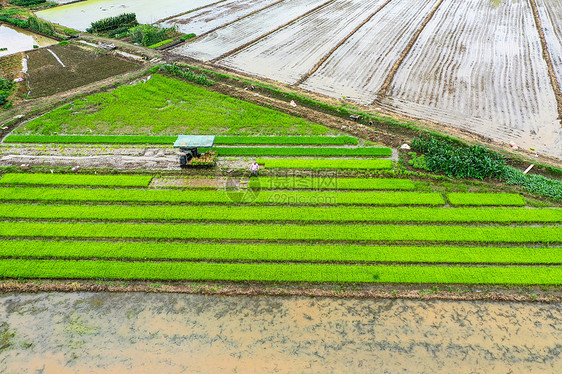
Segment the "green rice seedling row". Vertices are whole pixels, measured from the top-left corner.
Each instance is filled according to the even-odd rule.
[[[562,226],[530,227],[521,226],[517,227],[502,226],[480,227],[450,226],[369,225],[291,225],[197,224],[142,224],[120,223],[67,223],[23,222],[0,222],[0,236],[5,237],[82,238],[109,238],[185,240],[189,239],[206,240],[221,240],[303,241],[307,242],[326,241],[330,242],[345,241],[368,242],[463,242],[486,243],[562,243]]]
[[[562,264],[562,248],[484,247],[453,247],[449,246],[427,247],[405,246],[317,245],[259,244],[236,244],[153,242],[60,241],[42,241],[34,240],[12,241],[0,241],[0,257],[9,258],[98,259],[160,260],[192,260],[239,261],[346,262],[352,263],[371,262],[421,263],[525,264]]]
[[[363,222],[386,223],[412,222],[419,223],[552,223],[562,223],[562,209],[490,208],[464,208],[448,209],[417,207],[352,207],[348,206],[326,207],[236,206],[197,206],[183,207],[163,205],[159,206],[150,205],[140,206],[112,205],[44,205],[10,204],[0,204],[0,219],[84,220],[123,221],[266,221],[293,222]]]
[[[33,174],[9,173],[4,175],[0,179],[0,184],[33,185],[62,185],[85,186],[101,186],[132,187],[147,187],[153,178],[152,176],[128,175],[84,175],[62,174]]]
[[[95,202],[131,202],[190,203],[197,204],[218,203],[229,204],[236,203],[315,205],[444,205],[444,200],[441,194],[437,193],[405,192],[360,192],[278,191],[261,191],[257,193],[230,191],[182,190],[140,190],[104,188],[95,189],[55,188],[33,187],[24,188],[14,187],[2,187],[0,191],[0,200],[40,201]]]
[[[356,190],[411,190],[415,189],[415,185],[413,181],[406,179],[370,178],[340,178],[335,175],[332,178],[328,177],[298,177],[289,175],[284,177],[269,177],[251,178],[248,187],[270,189],[306,189],[323,190],[327,189]]]
[[[10,278],[99,279],[152,280],[211,280],[236,281],[305,282],[404,283],[444,283],[489,284],[545,285],[555,285],[562,284],[562,267],[494,267],[396,266],[370,265],[308,264],[236,264],[193,262],[130,262],[108,261],[68,261],[4,259],[0,261],[0,275]]]
[[[266,167],[264,168],[278,168],[301,169],[367,169],[371,170],[384,169],[392,169],[392,161],[387,159],[363,160],[359,160],[339,159],[335,160],[331,159],[260,159],[256,161]]]
[[[159,144],[166,145],[173,144],[178,136],[121,135],[10,135],[3,142],[8,143],[71,144]],[[325,145],[357,145],[358,142],[356,138],[348,136],[290,136],[286,137],[278,136],[216,136],[214,144],[219,145]]]
[[[452,205],[461,205],[484,206],[522,206],[526,205],[526,200],[521,196],[517,194],[505,193],[447,193],[447,198]]]
[[[217,151],[219,156],[299,156],[322,157],[344,157],[367,156],[377,157],[378,156],[391,156],[392,152],[390,148],[375,147],[355,148],[336,148],[332,147],[324,148],[316,147],[312,148],[278,147],[247,147],[243,148],[231,147],[215,147],[212,149]]]

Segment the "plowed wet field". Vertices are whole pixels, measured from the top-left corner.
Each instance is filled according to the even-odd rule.
[[[549,304],[347,299],[291,297],[229,297],[175,294],[119,293],[40,293],[36,294],[5,294],[0,297],[0,371],[4,373],[103,373],[246,372],[316,373],[321,372],[414,372],[423,373],[442,372],[531,372],[558,373],[561,366],[562,334],[560,328],[562,313],[559,304]]]

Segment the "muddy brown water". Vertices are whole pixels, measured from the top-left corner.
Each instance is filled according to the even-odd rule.
[[[231,297],[178,294],[114,293],[40,293],[36,294],[4,294],[0,296],[0,373],[72,373],[127,372],[135,373],[236,372],[415,372],[558,373],[562,367],[562,312],[560,304],[384,300],[289,297]]]

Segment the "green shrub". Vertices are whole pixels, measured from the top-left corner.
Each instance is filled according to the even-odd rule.
[[[4,78],[0,78],[0,106],[4,106],[9,103],[8,98],[10,96],[11,92],[15,85],[13,81]]]
[[[425,164],[427,170],[437,172],[443,172],[449,176],[460,178],[475,178],[479,179],[490,178],[498,178],[502,176],[505,163],[504,157],[479,145],[469,146],[463,146],[444,139],[439,139],[430,135],[426,136],[423,135],[412,140],[412,149],[425,154]]]
[[[144,46],[150,46],[168,39],[175,30],[174,28],[162,28],[157,26],[151,25],[139,25],[129,29],[129,33],[131,37],[131,42],[140,44]]]
[[[62,45],[64,45],[62,46],[70,44],[70,42],[65,40],[63,41],[61,41],[57,44]]]
[[[425,155],[418,156],[415,152],[410,152],[408,153],[411,157],[411,159],[408,163],[415,168],[427,170]]]
[[[125,13],[117,16],[105,18],[95,22],[91,22],[91,27],[86,29],[87,32],[92,33],[102,33],[119,28],[126,27],[127,29],[138,25],[135,13]]]

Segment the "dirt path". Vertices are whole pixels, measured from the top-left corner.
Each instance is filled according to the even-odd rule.
[[[533,372],[556,373],[562,362],[560,351],[562,336],[558,327],[562,319],[560,305],[432,301],[335,299],[296,297],[219,297],[195,295],[126,293],[41,293],[37,294],[7,294],[0,296],[0,331],[3,345],[0,351],[0,371],[7,373],[88,373],[117,372],[121,373],[190,372],[311,372],[373,372],[374,367],[379,372]]]

